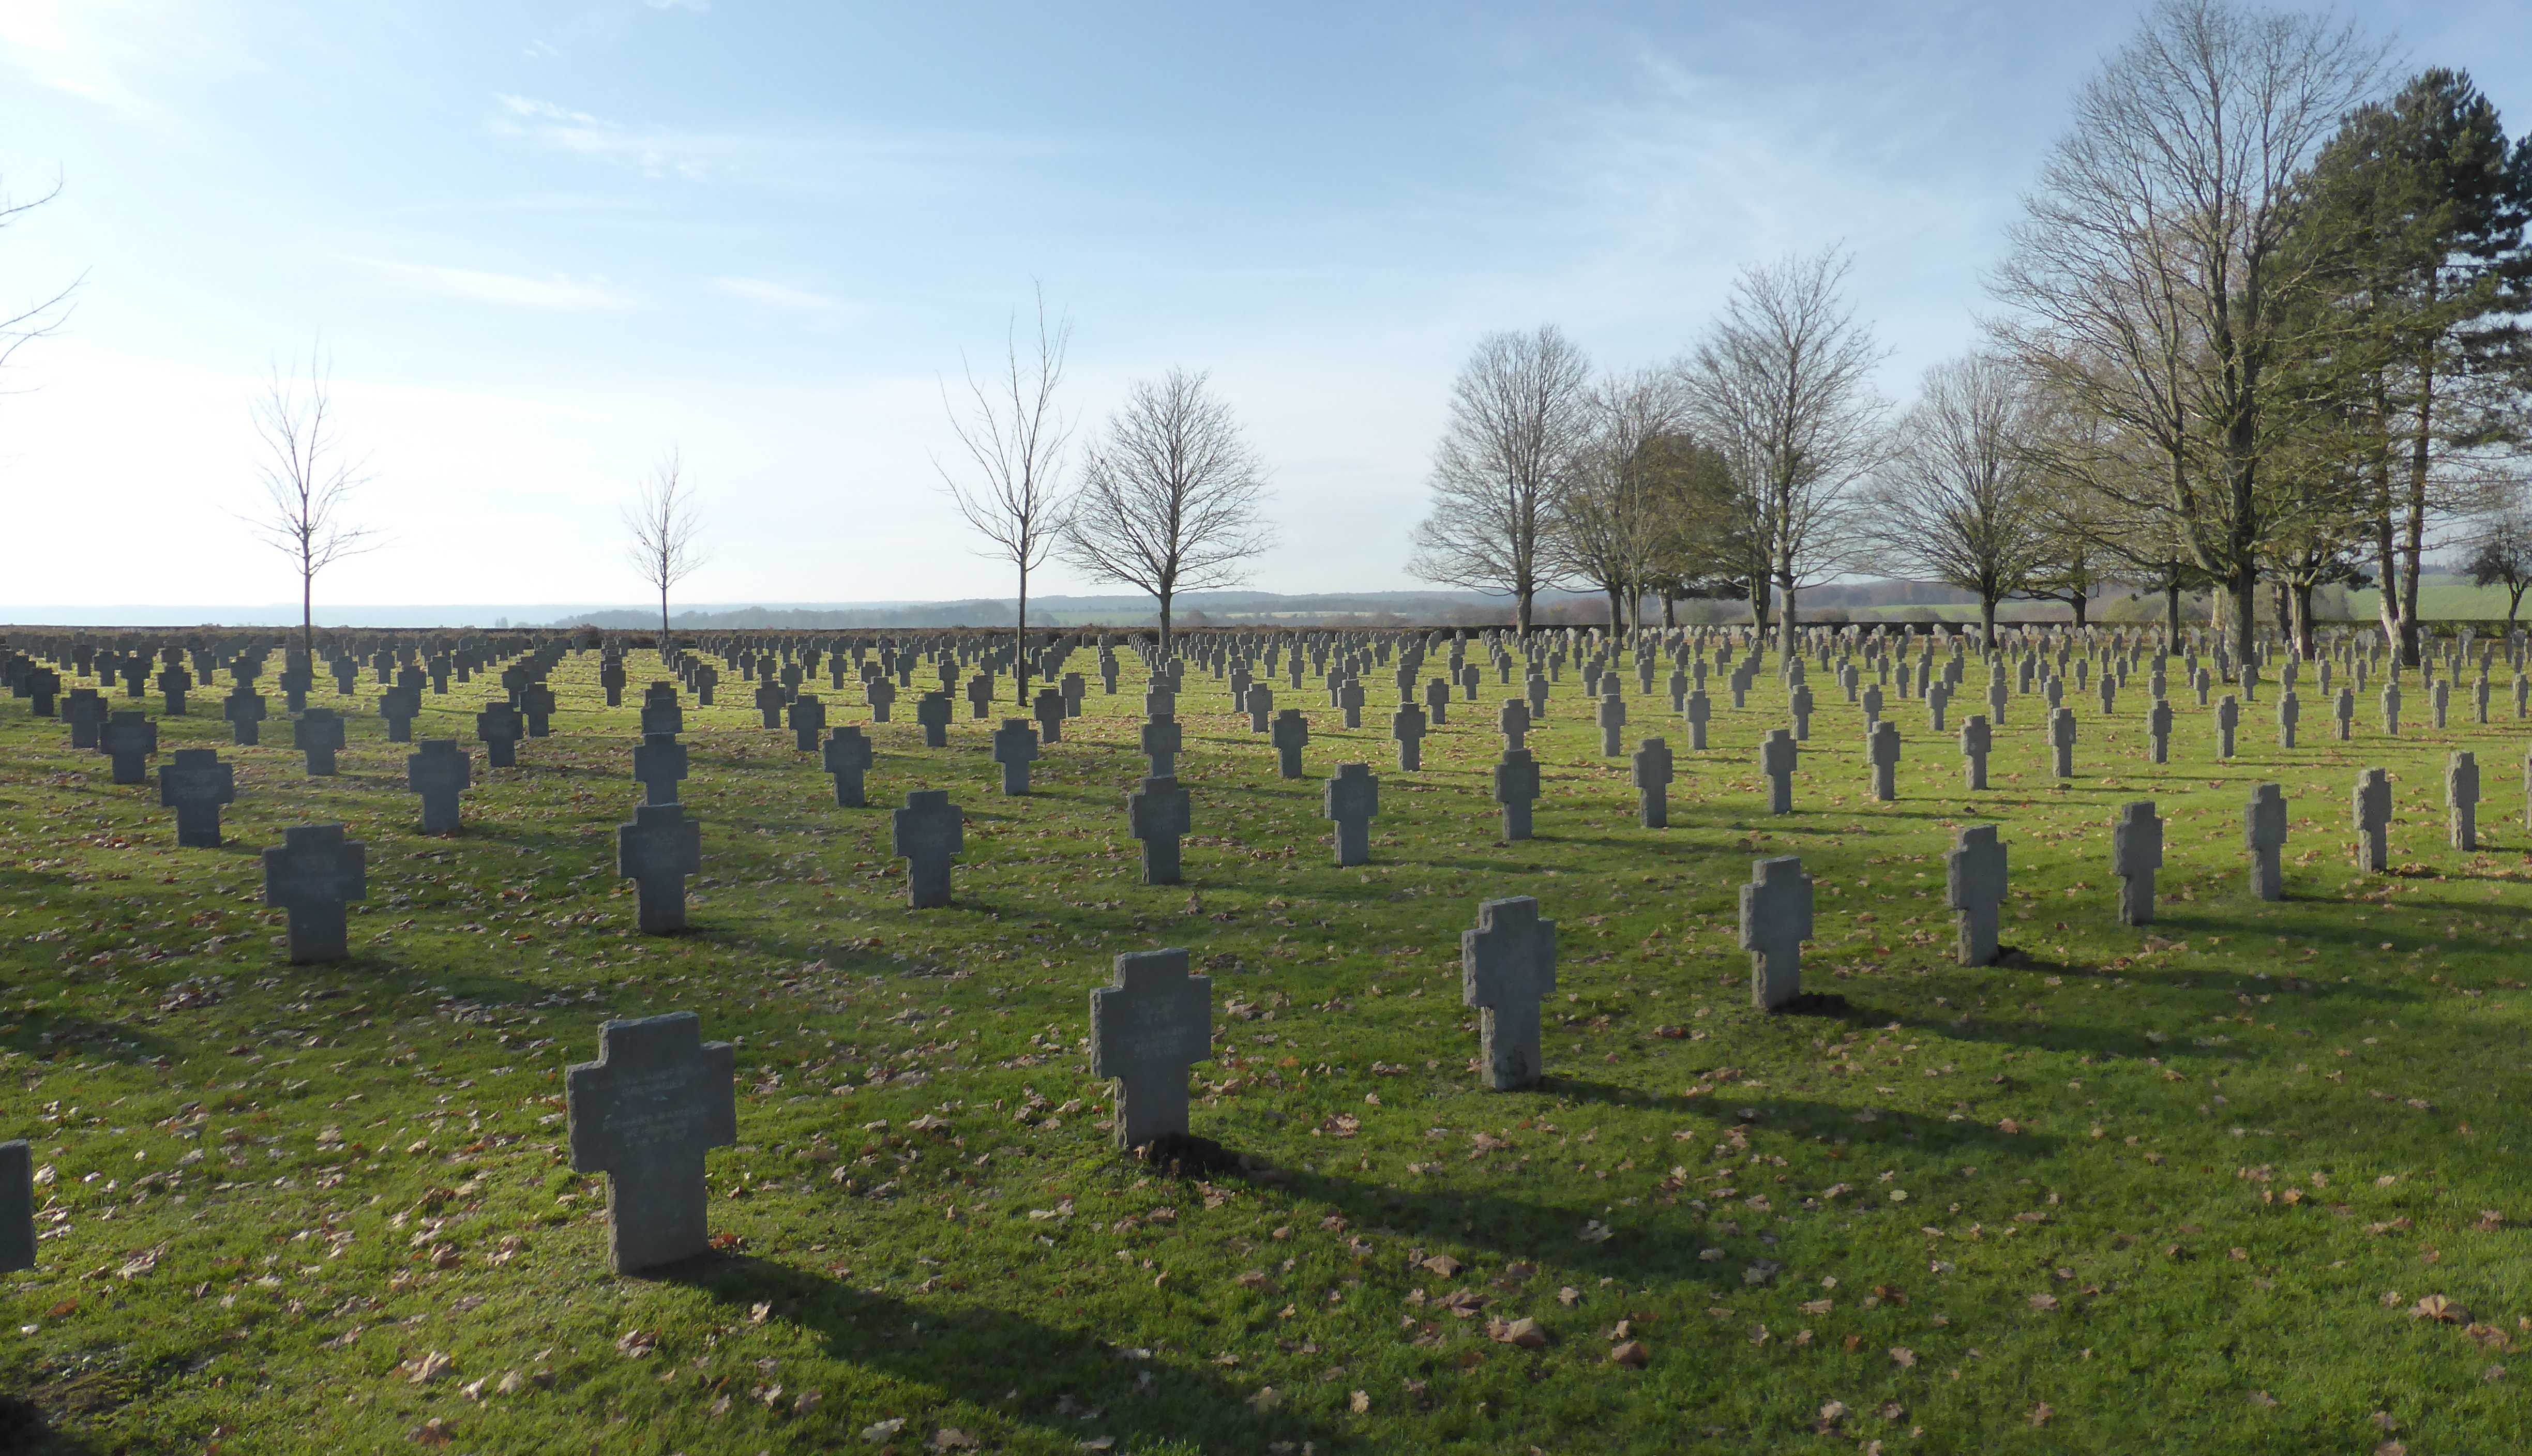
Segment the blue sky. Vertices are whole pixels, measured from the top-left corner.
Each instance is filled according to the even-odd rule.
[[[256,499],[246,401],[267,368],[323,342],[346,425],[375,473],[362,508],[393,540],[319,580],[320,602],[638,601],[616,516],[643,471],[674,445],[711,507],[714,560],[682,592],[699,603],[1008,595],[1007,570],[971,552],[930,463],[946,444],[940,384],[991,351],[1036,282],[1075,324],[1069,404],[1090,430],[1133,379],[1178,365],[1211,369],[1271,466],[1281,542],[1253,583],[1283,591],[1398,588],[1451,372],[1480,332],[1556,320],[1612,366],[1666,361],[1687,348],[1741,264],[1842,240],[1855,252],[1855,301],[1890,349],[1888,392],[1974,341],[1981,276],[2078,83],[2137,23],[2131,5],[1102,6],[771,4],[739,0],[296,5],[270,0],[0,0],[0,180],[20,198],[63,179],[63,196],[0,236],[0,306],[86,275],[67,327],[20,354],[0,396],[0,498],[12,527],[66,549],[9,552],[0,603],[266,603],[295,595],[292,572],[235,521]],[[2532,10],[2511,2],[2354,9],[2412,63],[2466,66],[2519,130],[2532,120]],[[1054,568],[1036,590],[1087,588]]]

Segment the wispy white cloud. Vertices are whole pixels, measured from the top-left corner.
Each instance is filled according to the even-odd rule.
[[[523,94],[497,93],[486,128],[496,137],[518,140],[540,148],[638,170],[647,176],[700,181],[728,180],[788,186],[921,189],[959,186],[956,170],[1042,161],[1077,150],[1077,144],[1056,137],[978,132],[877,132],[834,130],[805,133],[769,133],[624,122]]]
[[[543,39],[535,39],[522,49],[523,58],[534,60],[557,58],[561,55],[560,50],[549,42]]]
[[[559,274],[544,277],[374,258],[354,259],[395,286],[459,301],[545,311],[567,312],[619,311],[637,307],[638,301],[612,287],[600,277],[576,278]]]
[[[863,306],[839,297],[772,280],[744,277],[725,276],[710,279],[710,286],[717,293],[765,308],[795,314],[814,324],[832,326],[848,321],[867,311]]]
[[[632,166],[652,177],[674,176],[698,181],[712,174],[719,164],[750,147],[740,139],[659,126],[631,126],[536,98],[504,93],[494,97],[499,109],[488,125],[493,135],[523,139],[547,149]]]

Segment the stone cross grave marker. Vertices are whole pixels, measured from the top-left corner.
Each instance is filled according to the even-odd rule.
[[[268,708],[262,697],[254,690],[252,684],[243,681],[237,682],[222,700],[221,715],[231,725],[233,746],[257,746],[259,742],[259,725],[268,714]]]
[[[1781,814],[1793,812],[1792,775],[1797,765],[1799,752],[1795,736],[1785,728],[1771,729],[1760,747],[1759,765],[1768,782],[1770,813]]]
[[[1643,739],[1632,758],[1633,782],[1639,793],[1639,821],[1641,828],[1667,828],[1667,788],[1675,777],[1673,756],[1664,738]]]
[[[1497,726],[1507,752],[1525,749],[1525,738],[1539,716],[1531,705],[1520,700],[1506,700],[1499,709]]]
[[[2449,755],[2445,778],[2448,814],[2449,845],[2457,851],[2473,852],[2477,851],[2476,828],[2476,806],[2480,799],[2480,775],[2474,753],[2456,750]]]
[[[1972,714],[1964,722],[1958,734],[1963,756],[1966,788],[1973,791],[1984,790],[1987,787],[1987,762],[1991,750],[1992,738],[1985,715]]]
[[[1173,716],[1161,715],[1149,719],[1139,727],[1139,742],[1141,750],[1147,757],[1149,775],[1157,777],[1175,776],[1175,760],[1182,747],[1182,728]]]
[[[1190,796],[1174,775],[1157,774],[1147,777],[1127,797],[1130,834],[1141,843],[1143,884],[1154,885],[1180,883],[1180,841],[1191,829]]]
[[[1627,720],[1627,710],[1625,700],[1619,693],[1613,691],[1599,699],[1596,710],[1596,719],[1601,735],[1601,752],[1603,756],[1612,757],[1618,756],[1624,752],[1622,740],[1623,730]]]
[[[1040,739],[1028,720],[1021,718],[1006,718],[992,736],[992,758],[1002,767],[1001,793],[1013,798],[1030,794],[1031,763],[1039,756]]]
[[[2235,696],[2227,694],[2216,702],[2214,718],[2217,734],[2217,754],[2220,760],[2230,760],[2235,755],[2235,743],[2239,720],[2239,705]]]
[[[1437,678],[1424,683],[1424,700],[1427,715],[1432,725],[1438,728],[1446,725],[1452,697],[1450,684],[1441,679]]]
[[[2397,683],[2393,681],[2386,685],[2381,696],[2381,708],[2384,730],[2387,736],[2394,737],[2398,735],[2401,695]]]
[[[36,1252],[31,1148],[28,1142],[22,1140],[0,1143],[0,1273],[34,1268]]]
[[[697,1014],[680,1012],[634,1020],[610,1020],[601,1025],[599,1058],[567,1068],[566,1086],[569,1154],[575,1172],[608,1174],[609,1263],[617,1273],[632,1273],[688,1260],[709,1252],[706,1153],[736,1143],[734,1049],[729,1042],[702,1042]]]
[[[1273,710],[1273,692],[1266,684],[1251,684],[1243,700],[1238,700],[1248,715],[1252,733],[1262,734],[1269,731]]]
[[[874,761],[873,748],[867,736],[857,726],[843,725],[834,729],[823,745],[822,767],[834,780],[835,802],[839,808],[866,808],[865,777]]]
[[[1753,1005],[1769,1012],[1784,1007],[1800,994],[1801,943],[1813,935],[1814,896],[1813,881],[1804,873],[1799,857],[1786,856],[1754,861],[1754,880],[1740,888],[1740,945],[1751,954]]]
[[[486,745],[488,765],[495,767],[515,766],[516,747],[524,732],[524,724],[516,709],[505,700],[492,700],[476,715],[477,737]]]
[[[1060,689],[1041,689],[1034,699],[1032,711],[1041,744],[1051,745],[1061,742],[1063,724],[1066,716],[1065,700]]]
[[[345,747],[345,726],[339,714],[330,708],[310,708],[300,715],[293,725],[293,747],[305,755],[307,776],[329,776],[336,773],[335,756]]]
[[[2388,871],[2388,830],[2391,815],[2391,793],[2388,771],[2378,767],[2362,770],[2352,795],[2352,815],[2354,827],[2360,837],[2359,854],[2361,868],[2369,872]]]
[[[1868,736],[1867,756],[1870,763],[1872,795],[1877,802],[1896,802],[1895,774],[1901,756],[1901,739],[1895,722],[1880,721],[1873,724]]]
[[[793,733],[796,751],[803,753],[817,752],[820,745],[820,735],[828,725],[824,701],[814,695],[802,694],[792,700],[786,709],[787,722]]]
[[[1690,693],[1685,702],[1684,716],[1689,728],[1692,751],[1702,752],[1708,748],[1708,728],[1712,713],[1711,701],[1701,686]]]
[[[339,961],[348,958],[348,902],[367,899],[366,844],[348,839],[343,823],[290,826],[284,830],[284,843],[260,851],[264,877],[263,904],[287,910],[286,955],[292,964]]]
[[[1131,1149],[1163,1137],[1185,1137],[1189,1130],[1189,1068],[1211,1058],[1212,1010],[1210,978],[1189,974],[1189,953],[1183,948],[1120,954],[1113,964],[1111,984],[1091,991],[1090,1020],[1091,1076],[1116,1083],[1114,1133],[1118,1148]]]
[[[1539,793],[1540,781],[1539,764],[1526,749],[1507,749],[1494,768],[1492,782],[1494,797],[1500,808],[1503,838],[1509,843],[1531,838],[1533,805]]]
[[[2431,720],[2433,726],[2439,733],[2447,727],[2449,712],[2449,681],[2440,679],[2434,683],[2430,693]]]
[[[1951,695],[1949,686],[1939,682],[1930,683],[1923,700],[1928,710],[1929,731],[1938,735],[1945,731],[1945,718]]]
[[[2112,869],[2120,881],[2117,915],[2120,924],[2146,925],[2154,923],[2156,875],[2163,861],[2163,821],[2157,814],[2152,801],[2126,804],[2113,827]]]
[[[1542,1072],[1540,1002],[1556,988],[1556,923],[1539,918],[1537,899],[1525,896],[1485,901],[1479,906],[1476,928],[1462,932],[1464,1004],[1481,1009],[1481,1054],[1491,1090],[1518,1091],[1535,1085]]]
[[[2299,700],[2295,692],[2289,688],[2281,691],[2277,700],[2276,708],[2279,748],[2290,750],[2294,748],[2296,728],[2299,721]]]
[[[1308,723],[1298,708],[1286,708],[1277,713],[1271,729],[1271,742],[1277,753],[1279,777],[1289,780],[1298,780],[1303,776],[1302,753],[1309,739]]]
[[[1334,824],[1335,865],[1343,868],[1367,863],[1369,857],[1368,840],[1370,821],[1378,815],[1378,779],[1364,762],[1341,763],[1323,788],[1323,815]]]
[[[1342,709],[1344,725],[1348,730],[1358,730],[1361,726],[1361,712],[1365,700],[1365,694],[1358,681],[1349,678],[1339,689],[1337,695],[1337,705]]]
[[[950,802],[947,790],[911,790],[903,807],[892,812],[892,855],[907,862],[908,904],[915,909],[948,907],[951,901],[951,861],[963,851],[963,812]]]
[[[2352,741],[2352,725],[2355,714],[2355,702],[2353,691],[2343,685],[2337,692],[2332,708],[2336,741],[2344,743]]]
[[[915,710],[915,717],[925,747],[945,749],[948,745],[948,730],[952,714],[950,699],[945,691],[931,691],[920,696]]]
[[[640,710],[640,727],[642,735],[674,737],[682,731],[682,707],[672,684],[656,682],[648,689]]]
[[[170,762],[159,769],[160,805],[176,810],[177,841],[180,847],[218,848],[222,842],[220,819],[222,807],[236,801],[234,766],[219,760],[215,749],[190,748],[175,750]]]
[[[1402,703],[1391,718],[1392,735],[1396,744],[1398,767],[1403,771],[1420,771],[1420,746],[1426,732],[1424,715],[1419,707],[1410,701]]]
[[[1797,683],[1792,691],[1790,704],[1793,725],[1792,736],[1796,742],[1808,742],[1813,706],[1813,695],[1808,685]]]
[[[427,740],[407,758],[408,788],[422,800],[422,832],[429,834],[453,834],[460,828],[460,796],[471,784],[471,757],[456,740]]]
[[[761,715],[763,728],[777,731],[781,725],[781,714],[790,695],[777,683],[769,680],[761,682],[752,695],[752,702]]]
[[[669,934],[687,929],[685,878],[701,873],[700,823],[687,818],[679,804],[648,804],[637,807],[634,822],[619,825],[617,841],[617,875],[636,882],[639,931],[648,934]]]
[[[2271,782],[2256,786],[2244,810],[2244,847],[2250,858],[2252,889],[2257,898],[2266,902],[2282,900],[2281,852],[2288,835],[2287,803],[2280,785]]]
[[[118,711],[111,714],[97,734],[97,749],[109,758],[111,783],[131,785],[145,783],[147,778],[147,759],[157,752],[158,730],[154,721],[140,711]]]
[[[413,721],[421,709],[419,690],[391,687],[378,699],[378,714],[386,726],[386,737],[389,742],[406,743],[411,741]]]
[[[1992,963],[1998,954],[2000,908],[2008,888],[2008,846],[2001,841],[1995,824],[1971,825],[1958,831],[1954,848],[1946,853],[1946,903],[1957,912],[1957,955],[1962,966],[1981,966]]]
[[[2074,777],[2073,754],[2077,737],[2077,724],[2073,710],[2061,706],[2049,708],[2047,722],[2049,741],[2052,752],[2052,775],[2060,780]]]
[[[646,805],[673,805],[679,801],[679,784],[689,773],[689,751],[673,736],[662,734],[648,735],[633,751],[633,776],[644,788]]]

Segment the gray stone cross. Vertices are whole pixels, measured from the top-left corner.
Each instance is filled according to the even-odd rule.
[[[2381,696],[2381,709],[2386,736],[2397,737],[2402,697],[2397,682],[2393,681],[2386,684]]]
[[[1793,734],[1784,728],[1770,730],[1760,749],[1759,766],[1768,783],[1769,812],[1780,814],[1793,812],[1792,775],[1797,767],[1799,750]]]
[[[1959,739],[1964,761],[1966,788],[1973,791],[1985,790],[1987,786],[1987,763],[1992,741],[1986,717],[1974,713],[1965,720],[1959,732]]]
[[[1617,757],[1624,752],[1622,740],[1624,726],[1627,720],[1627,707],[1622,695],[1613,691],[1600,698],[1595,711],[1597,723],[1601,733],[1601,752],[1604,757]]]
[[[239,681],[222,701],[221,714],[231,726],[234,746],[257,746],[259,741],[259,725],[269,712],[266,703],[251,683]]]
[[[1271,729],[1271,742],[1277,753],[1279,776],[1288,780],[1298,780],[1303,776],[1302,753],[1309,739],[1308,723],[1298,708],[1285,708],[1277,713]]]
[[[1242,703],[1250,721],[1250,728],[1253,733],[1263,734],[1269,731],[1274,710],[1272,690],[1267,685],[1261,683],[1250,685]]]
[[[264,881],[263,904],[288,911],[287,955],[292,964],[338,961],[348,958],[347,902],[366,899],[366,844],[348,839],[344,824],[288,826],[281,846],[266,847],[261,853]]]
[[[1001,792],[1007,796],[1016,797],[1029,795],[1031,764],[1039,756],[1040,737],[1027,718],[1006,718],[992,736],[992,758],[1002,767]]]
[[[1143,882],[1149,886],[1180,883],[1180,841],[1191,829],[1190,796],[1174,775],[1159,774],[1145,777],[1138,788],[1127,795],[1130,835],[1141,843]]]
[[[2163,824],[2151,801],[2127,804],[2113,826],[2112,870],[2120,881],[2117,915],[2121,924],[2146,925],[2154,923],[2156,875],[2163,862]]]
[[[2388,870],[2388,830],[2391,815],[2391,792],[2388,772],[2380,767],[2362,770],[2352,796],[2352,822],[2360,837],[2359,852],[2361,868],[2369,873]]]
[[[1665,740],[1657,737],[1642,740],[1632,760],[1633,782],[1639,793],[1639,818],[1640,827],[1657,829],[1667,827],[1667,787],[1675,778],[1673,756]]]
[[[611,1020],[601,1024],[599,1059],[568,1067],[566,1085],[569,1153],[575,1172],[609,1174],[608,1212],[610,1265],[621,1274],[681,1262],[709,1252],[706,1155],[710,1148],[735,1144],[734,1050],[729,1042],[702,1042],[697,1015],[681,1012],[634,1020]]]
[[[1879,802],[1896,802],[1895,774],[1901,756],[1901,740],[1896,724],[1887,720],[1873,723],[1868,736],[1867,755],[1870,769],[1872,797]]]
[[[293,747],[305,754],[306,771],[309,776],[329,776],[336,773],[336,755],[346,745],[345,726],[339,714],[330,708],[309,708],[293,724]]]
[[[644,803],[651,805],[672,805],[679,802],[679,783],[689,774],[689,752],[674,736],[652,733],[634,748],[632,775],[645,789]]]
[[[947,691],[925,692],[919,699],[915,710],[915,717],[925,747],[942,748],[948,747],[948,731],[952,715],[951,701]]]
[[[1411,701],[1402,703],[1391,718],[1392,735],[1396,745],[1398,768],[1402,771],[1420,771],[1420,745],[1426,733],[1424,713]]]
[[[1059,743],[1062,738],[1062,726],[1066,716],[1066,703],[1060,688],[1043,688],[1037,694],[1033,703],[1033,713],[1040,741],[1045,744]]]
[[[175,750],[170,762],[159,769],[160,806],[176,810],[177,842],[180,847],[218,848],[222,842],[220,819],[222,807],[236,801],[234,766],[220,761],[214,749],[190,748]]]
[[[1542,1071],[1540,1003],[1556,986],[1556,923],[1540,918],[1535,897],[1516,897],[1481,902],[1475,928],[1462,932],[1463,1004],[1480,1009],[1481,1052],[1491,1090],[1517,1091],[1535,1085]]]
[[[1323,815],[1334,823],[1335,864],[1341,868],[1358,866],[1369,861],[1368,836],[1371,820],[1379,814],[1378,780],[1363,762],[1341,763],[1323,788]]]
[[[787,724],[793,732],[796,750],[802,754],[819,751],[820,736],[827,726],[826,708],[822,700],[811,694],[801,694],[793,699],[786,708]]]
[[[2480,775],[2473,752],[2456,751],[2449,754],[2446,776],[2449,840],[2452,849],[2465,852],[2476,852],[2476,806],[2480,799]]]
[[[2008,888],[2008,847],[1998,838],[1998,825],[1982,823],[1959,830],[1954,848],[1946,853],[1946,903],[1956,911],[1957,954],[1961,965],[1980,966],[1993,963],[1998,953],[2000,908]]]
[[[1526,736],[1539,716],[1530,704],[1521,700],[1506,700],[1498,711],[1498,728],[1507,751],[1525,749]]]
[[[132,785],[145,783],[147,778],[147,759],[157,752],[158,730],[155,722],[140,711],[119,711],[111,714],[98,731],[97,749],[109,758],[111,783]]]
[[[2230,760],[2235,755],[2235,742],[2239,721],[2239,705],[2235,696],[2227,694],[2217,701],[2214,717],[2217,733],[2217,753],[2219,759]]]
[[[1129,1149],[1162,1138],[1189,1133],[1189,1068],[1211,1058],[1212,1015],[1210,977],[1189,975],[1189,953],[1182,948],[1122,954],[1113,962],[1112,984],[1090,992],[1090,1075],[1117,1085],[1113,1122],[1117,1146]]]
[[[460,796],[471,784],[471,756],[454,740],[426,740],[417,745],[417,752],[407,756],[408,788],[422,799],[422,833],[438,835],[456,833],[460,826]]]
[[[1540,789],[1539,765],[1528,750],[1507,748],[1493,771],[1493,794],[1500,808],[1503,839],[1508,842],[1528,840],[1532,832],[1532,808]]]
[[[1814,889],[1798,857],[1786,856],[1754,861],[1754,880],[1740,888],[1740,946],[1751,954],[1753,1004],[1762,1010],[1779,1010],[1800,994],[1801,943],[1813,933]]]
[[[1685,703],[1684,716],[1690,730],[1690,743],[1692,751],[1702,752],[1708,748],[1708,727],[1712,714],[1712,703],[1700,685],[1690,693]]]
[[[2074,777],[2073,753],[2077,738],[2077,724],[2073,710],[2060,706],[2049,709],[2047,724],[2052,756],[2052,773],[2058,779],[2068,779]]]
[[[476,718],[478,738],[487,746],[488,765],[497,767],[514,766],[516,761],[516,745],[524,733],[524,722],[514,706],[504,700],[493,700],[478,713]]]
[[[638,928],[645,934],[667,934],[687,929],[685,879],[701,871],[700,824],[687,818],[678,804],[638,806],[634,822],[619,826],[617,842],[618,876],[635,880],[638,898]]]
[[[861,729],[851,725],[841,725],[832,730],[822,749],[822,766],[834,781],[835,802],[839,808],[867,808],[866,776],[874,761],[873,745]]]
[[[909,791],[904,806],[892,812],[892,855],[907,862],[908,906],[915,909],[946,907],[951,903],[951,860],[963,851],[963,812],[950,802],[946,789]]]
[[[1173,716],[1159,715],[1149,719],[1140,726],[1138,734],[1140,751],[1147,756],[1149,776],[1168,777],[1175,775],[1175,760],[1182,748],[1182,728]]]
[[[2263,902],[2282,900],[2281,853],[2288,831],[2287,803],[2280,785],[2273,782],[2256,786],[2246,806],[2244,815],[2244,845],[2251,862],[2251,879],[2254,895]]]
[[[2290,750],[2295,747],[2296,728],[2299,721],[2299,699],[2292,688],[2284,688],[2279,694],[2276,705],[2276,714],[2280,748]]]

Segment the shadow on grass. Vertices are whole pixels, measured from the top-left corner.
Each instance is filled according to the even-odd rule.
[[[0,1449],[16,1456],[81,1456],[105,1449],[92,1442],[55,1428],[38,1405],[19,1395],[0,1394]]]
[[[1110,1433],[1123,1450],[1171,1440],[1191,1441],[1206,1449],[1258,1449],[1271,1440],[1311,1441],[1322,1452],[1334,1448],[1337,1433],[1295,1414],[1253,1410],[1244,1394],[1200,1366],[1157,1359],[1148,1366],[1122,1358],[1118,1348],[1090,1334],[988,1307],[980,1296],[945,1295],[917,1304],[847,1286],[837,1280],[758,1257],[716,1255],[662,1271],[660,1277],[707,1294],[742,1317],[760,1304],[772,1304],[772,1316],[820,1334],[830,1355],[1075,1441]],[[1055,1412],[1062,1397],[1106,1408],[1099,1421],[1087,1425]],[[1148,1394],[1136,1394],[1136,1374],[1149,1368],[1159,1380]]]

